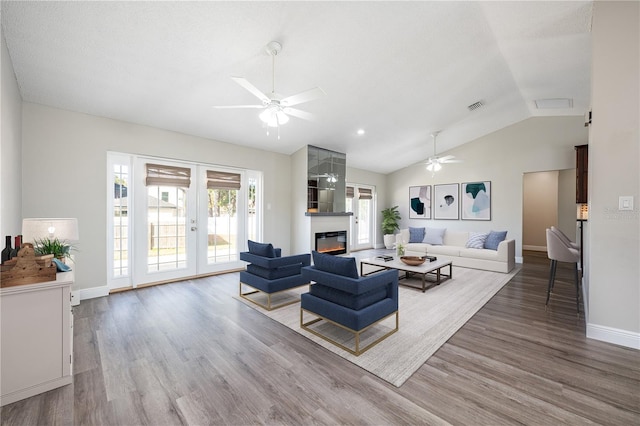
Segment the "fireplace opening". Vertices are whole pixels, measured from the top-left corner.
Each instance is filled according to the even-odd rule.
[[[315,250],[319,252],[334,255],[344,254],[347,253],[347,231],[333,231],[331,232],[323,232],[315,234]]]

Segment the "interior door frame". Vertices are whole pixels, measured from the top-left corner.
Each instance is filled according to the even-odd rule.
[[[347,186],[350,186],[354,188],[354,197],[352,203],[353,214],[350,218],[350,224],[351,236],[349,239],[350,247],[350,251],[355,251],[374,248],[375,244],[375,218],[376,194],[376,190],[375,186],[363,184],[347,183]],[[358,243],[358,236],[359,238],[358,228],[362,215],[359,204],[358,192],[358,188],[367,189],[371,191],[372,197],[370,204],[368,215],[369,215],[369,239],[367,243],[361,244]]]

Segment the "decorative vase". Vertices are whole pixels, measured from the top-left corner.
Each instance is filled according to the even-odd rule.
[[[396,237],[394,234],[386,234],[383,236],[384,244],[386,249],[391,249],[393,248],[395,243]]]
[[[397,256],[400,257],[405,255],[405,249],[403,245],[402,244],[398,244],[396,248]]]

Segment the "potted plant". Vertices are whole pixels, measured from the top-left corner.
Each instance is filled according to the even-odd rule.
[[[381,226],[384,237],[384,244],[387,249],[392,249],[394,245],[395,241],[395,231],[399,229],[399,221],[402,219],[398,211],[398,205],[392,207],[381,210],[382,216],[382,226]]]
[[[37,255],[42,255],[53,254],[55,258],[59,260],[64,263],[66,258],[71,258],[71,254],[70,252],[73,247],[69,243],[64,240],[60,240],[57,238],[44,238],[40,239],[34,239],[34,250]]]

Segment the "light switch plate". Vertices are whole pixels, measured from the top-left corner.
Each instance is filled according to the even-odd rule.
[[[622,211],[623,210],[633,210],[633,196],[619,196],[619,205],[618,209]]]

